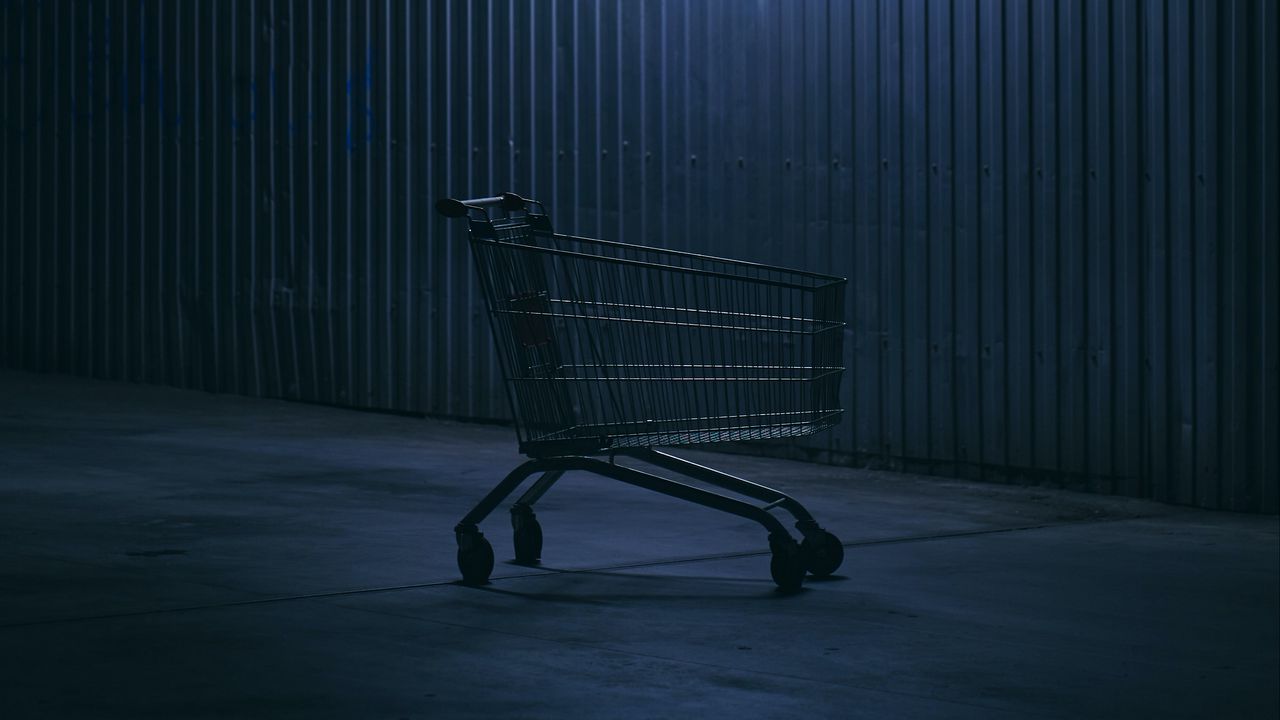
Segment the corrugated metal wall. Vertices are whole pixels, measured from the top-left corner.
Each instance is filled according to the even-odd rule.
[[[3,40],[0,364],[346,405],[490,418],[507,412],[461,230],[431,213],[434,198],[513,189],[547,201],[560,230],[844,273],[850,277],[845,424],[793,451],[817,458],[968,477],[1044,481],[1210,507],[1278,511],[1280,422],[1277,106],[1277,5],[1267,0],[1025,1],[654,0],[445,2],[313,0],[161,1],[0,1]]]

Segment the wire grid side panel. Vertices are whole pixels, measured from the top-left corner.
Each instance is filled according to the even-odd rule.
[[[531,233],[528,225],[516,224],[496,231],[502,241],[477,239],[475,234],[484,230],[473,225],[471,248],[489,312],[490,324],[521,440],[552,436],[576,425],[574,405],[563,384],[553,382],[563,367],[562,344],[554,341],[565,333],[557,329],[550,302],[550,280],[546,259],[529,252],[519,252]]]
[[[491,295],[493,323],[523,440],[601,439],[604,446],[693,443],[808,434],[831,424],[839,417],[842,285],[807,277],[788,278],[785,270],[670,254],[633,246],[589,245],[569,237],[534,234],[526,243],[476,243],[477,261]]]

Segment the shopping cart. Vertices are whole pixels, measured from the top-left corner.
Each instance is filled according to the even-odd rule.
[[[566,471],[586,471],[759,522],[769,531],[772,578],[782,589],[798,589],[806,572],[819,577],[832,574],[843,561],[843,545],[833,534],[822,529],[800,503],[785,494],[655,449],[659,447],[804,436],[835,426],[841,415],[837,394],[841,383],[844,279],[740,261],[555,233],[543,205],[510,192],[493,198],[438,201],[437,208],[444,216],[469,219],[470,244],[482,288],[523,455],[531,458],[510,472],[456,527],[458,565],[466,583],[486,583],[494,565],[494,552],[477,525],[528,478],[540,476],[511,508],[516,561],[527,564],[539,562],[544,537],[532,507]],[[617,462],[625,457],[765,503],[757,505]],[[804,539],[798,544],[771,510],[789,511]]]

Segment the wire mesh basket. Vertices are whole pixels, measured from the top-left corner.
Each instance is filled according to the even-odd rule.
[[[845,279],[728,259],[554,233],[542,205],[527,200],[520,208],[471,210],[471,245],[481,281],[523,451],[532,456],[599,453],[619,448],[665,446],[803,436],[831,427],[840,420],[838,392],[842,374],[843,299]]]

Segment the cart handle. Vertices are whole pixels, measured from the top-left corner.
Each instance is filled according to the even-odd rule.
[[[513,192],[506,192],[499,196],[462,200],[447,198],[440,199],[436,204],[436,210],[446,217],[455,218],[467,216],[469,210],[475,209],[487,212],[488,207],[499,205],[505,210],[514,211],[523,209],[532,201],[528,200]]]

